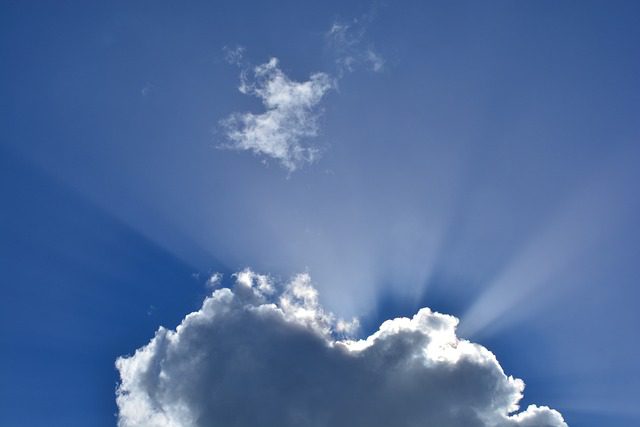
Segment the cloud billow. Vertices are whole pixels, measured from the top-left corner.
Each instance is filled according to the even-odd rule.
[[[506,376],[493,354],[484,347],[456,337],[457,318],[423,308],[412,318],[388,319],[374,334],[363,340],[350,339],[358,323],[340,320],[320,306],[317,293],[307,274],[299,275],[283,286],[276,285],[271,278],[246,270],[237,274],[233,287],[214,290],[198,311],[188,314],[174,331],[160,327],[152,340],[132,355],[119,358],[116,363],[121,379],[117,392],[119,427],[213,427],[217,426],[340,427],[411,427],[415,426],[464,427],[566,426],[560,413],[545,407],[529,406],[526,411],[516,413],[524,386],[521,380]]]
[[[278,66],[278,59],[272,58],[268,62],[253,68],[249,79],[247,70],[241,74],[241,84],[239,89],[242,93],[260,98],[265,108],[263,113],[257,114],[249,112],[233,114],[220,122],[228,141],[227,148],[251,151],[256,154],[273,158],[290,171],[294,171],[304,164],[313,162],[319,153],[315,147],[308,147],[303,144],[303,139],[317,136],[319,131],[318,120],[320,113],[319,104],[323,97],[334,85],[332,79],[325,73],[313,73],[307,81],[299,82],[289,79]],[[241,52],[234,54],[236,63]]]

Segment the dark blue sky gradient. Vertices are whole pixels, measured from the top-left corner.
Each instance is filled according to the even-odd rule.
[[[129,353],[152,334],[160,321],[175,325],[187,313],[198,307],[204,294],[203,280],[193,276],[194,270],[127,226],[36,169],[18,155],[3,149],[0,164],[3,199],[10,202],[10,209],[3,209],[0,229],[3,241],[0,251],[3,275],[3,299],[0,315],[2,350],[0,401],[0,424],[8,426],[84,425],[107,426],[114,425],[116,372],[113,365],[116,356]]]

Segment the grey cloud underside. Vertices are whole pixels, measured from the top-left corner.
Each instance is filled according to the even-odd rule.
[[[131,356],[117,359],[121,380],[117,395],[120,427],[181,427],[330,426],[334,427],[491,426],[566,426],[560,414],[546,407],[530,406],[526,411],[510,416],[522,396],[523,381],[506,376],[493,355],[482,346],[455,337],[456,318],[422,309],[411,319],[403,318],[386,321],[376,333],[364,340],[356,341],[337,337],[352,330],[353,324],[339,320],[319,306],[316,293],[307,275],[300,275],[278,290],[267,277],[244,271],[232,289],[218,289],[205,300],[201,309],[187,316],[174,332],[160,327],[152,341]]]

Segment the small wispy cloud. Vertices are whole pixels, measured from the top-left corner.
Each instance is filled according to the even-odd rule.
[[[221,283],[223,278],[223,274],[218,272],[216,272],[211,275],[207,280],[206,285],[208,288],[213,289],[217,288]]]
[[[220,122],[228,142],[223,147],[239,150],[245,150],[274,159],[291,172],[297,169],[304,164],[313,162],[319,154],[318,149],[303,144],[304,139],[317,136],[319,131],[318,119],[321,113],[320,103],[325,94],[335,85],[329,74],[319,72],[311,75],[307,81],[299,82],[291,79],[278,67],[278,58],[272,58],[267,62],[252,68],[243,66],[243,48],[226,49],[226,61],[242,67],[239,90],[243,94],[254,96],[260,99],[266,111],[258,114],[250,112],[232,114]]]
[[[242,46],[235,46],[231,47],[226,45],[223,49],[224,54],[224,58],[228,63],[239,66],[243,66],[244,60],[245,48]]]
[[[262,113],[245,112],[241,113],[234,113],[219,122],[227,141],[221,147],[235,150],[250,151],[266,159],[274,159],[290,172],[315,161],[319,155],[319,149],[305,142],[319,134],[318,120],[322,112],[320,104],[325,94],[336,86],[336,82],[348,72],[352,72],[359,68],[366,67],[375,72],[383,71],[385,61],[381,54],[367,41],[366,32],[373,18],[375,9],[363,16],[347,22],[335,21],[325,35],[325,41],[331,53],[335,58],[337,69],[333,77],[327,73],[319,72],[310,75],[307,81],[296,81],[291,79],[280,69],[278,59],[274,57],[265,63],[254,67],[245,59],[245,48],[241,46],[223,48],[225,61],[240,68],[240,92],[260,99],[265,109]]]
[[[385,65],[385,61],[381,54],[375,49],[372,43],[367,40],[366,35],[367,29],[373,18],[373,12],[358,18],[354,19],[348,22],[342,21],[335,21],[325,35],[327,45],[334,56],[339,75],[342,75],[347,72],[352,72],[358,67],[366,67],[373,71],[378,72],[382,71]]]
[[[147,82],[141,89],[140,91],[140,95],[144,97],[148,96],[152,91],[154,87],[151,83]]]

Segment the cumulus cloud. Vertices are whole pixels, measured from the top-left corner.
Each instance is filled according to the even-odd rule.
[[[116,363],[121,379],[117,392],[118,422],[119,427],[179,427],[252,426],[411,427],[415,426],[552,427],[567,426],[560,413],[546,407],[531,406],[517,413],[524,386],[522,381],[506,375],[492,353],[487,348],[456,337],[457,318],[424,308],[411,318],[398,318],[384,322],[376,333],[363,340],[352,339],[358,322],[340,320],[320,306],[316,290],[306,274],[296,276],[289,283],[278,285],[268,276],[245,270],[235,275],[233,287],[214,290],[198,311],[188,314],[175,330],[159,328],[152,340],[132,355],[119,358]]]
[[[303,145],[304,140],[318,135],[318,120],[320,113],[319,104],[324,96],[334,85],[332,79],[326,73],[313,73],[307,81],[297,82],[287,77],[279,67],[277,58],[272,58],[266,63],[241,72],[240,92],[257,97],[262,101],[265,111],[259,114],[249,112],[232,114],[221,122],[222,127],[229,142],[225,147],[241,150],[246,150],[278,160],[288,171],[294,171],[303,164],[312,162],[318,157],[318,149]],[[227,60],[237,64],[241,63],[243,51],[241,47],[226,51]]]

